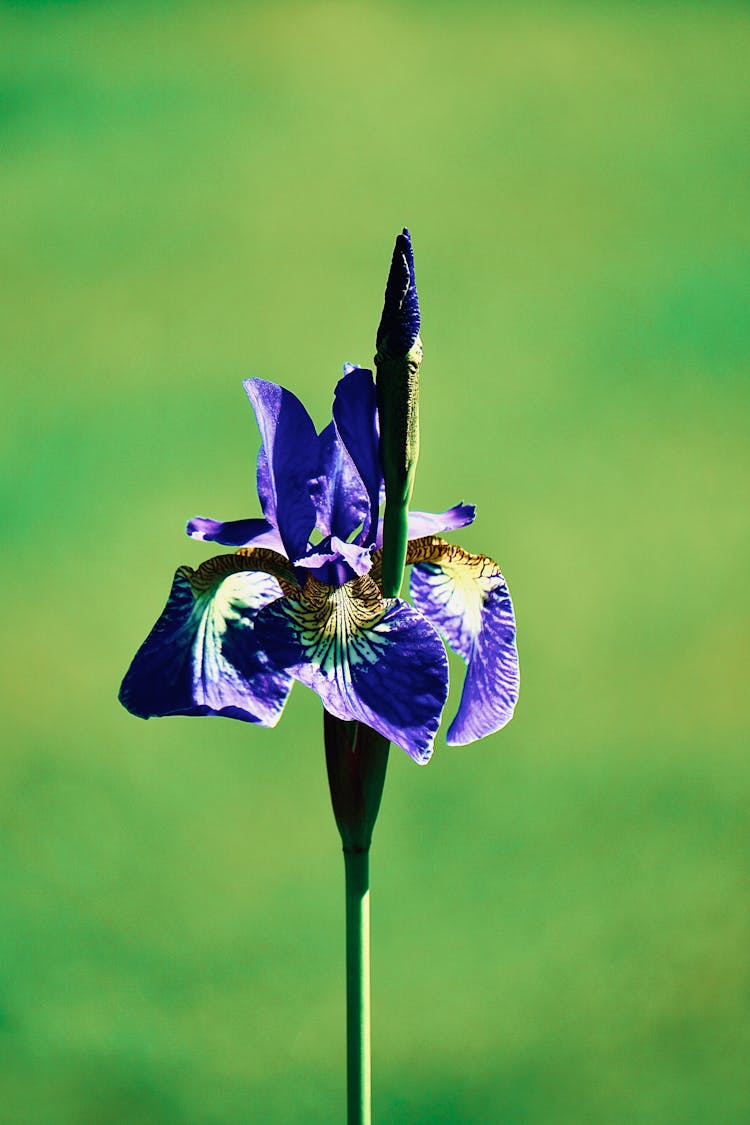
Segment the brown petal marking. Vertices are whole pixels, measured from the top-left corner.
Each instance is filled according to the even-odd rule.
[[[179,572],[190,584],[195,594],[204,593],[214,588],[228,575],[243,572],[263,572],[276,578],[285,596],[299,597],[300,589],[289,561],[281,554],[266,548],[245,547],[232,554],[226,554],[214,557],[205,561],[196,569],[186,566],[179,568]]]

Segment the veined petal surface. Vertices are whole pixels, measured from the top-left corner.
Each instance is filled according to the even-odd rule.
[[[317,512],[317,528],[325,536],[338,536],[345,541],[369,516],[370,508],[366,489],[350,455],[343,443],[333,421],[319,435],[319,460],[318,475],[313,486],[313,499]]]
[[[313,422],[302,404],[295,395],[274,383],[255,378],[246,380],[243,385],[254,409],[263,445],[262,455],[258,459],[258,489],[266,519],[277,527],[287,555],[292,558],[303,554],[316,520],[316,510],[311,494],[318,467],[318,438]]]
[[[411,596],[416,606],[443,634],[451,648],[467,662],[467,670],[458,711],[448,731],[447,742],[453,745],[463,745],[497,731],[511,719],[518,696],[519,671],[514,613],[507,585],[497,565],[485,556],[472,555],[434,536],[408,543],[407,561],[415,564],[411,579]]]
[[[370,545],[373,541],[377,524],[383,476],[380,458],[376,391],[372,371],[346,364],[344,377],[337,383],[333,407],[333,419],[340,437],[356,468],[364,487],[370,506],[357,542]]]
[[[226,566],[217,568],[216,581],[203,581],[206,564],[196,572],[185,566],[176,572],[169,598],[162,614],[132,662],[120,688],[120,700],[131,713],[143,718],[167,715],[223,715],[266,726],[274,726],[280,716],[293,681],[286,673],[270,668],[253,632],[257,611],[282,595],[278,582],[269,574],[237,569],[243,561],[230,554]]]
[[[310,578],[300,599],[284,599],[266,606],[257,617],[256,631],[271,660],[318,693],[328,711],[341,719],[362,721],[405,750],[419,764],[429,760],[447,693],[448,669],[443,645],[429,622],[406,603],[396,599],[383,600],[375,583],[365,575],[335,589]]]

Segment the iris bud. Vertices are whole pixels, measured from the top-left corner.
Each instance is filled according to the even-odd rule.
[[[377,400],[380,428],[380,450],[385,486],[386,503],[384,517],[382,582],[385,597],[397,597],[402,583],[406,553],[408,514],[419,450],[419,370],[422,358],[422,343],[419,335],[420,317],[411,238],[405,227],[396,240],[385,293],[384,306],[376,337]]]
[[[409,232],[405,227],[396,240],[385,293],[383,310],[376,337],[377,354],[375,360],[378,367],[390,360],[410,358],[418,365],[421,359],[421,342],[419,338],[420,322],[420,312],[415,278],[413,252]]]

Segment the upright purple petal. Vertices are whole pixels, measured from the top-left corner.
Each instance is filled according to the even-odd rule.
[[[319,436],[319,452],[318,475],[313,487],[313,499],[317,512],[317,528],[325,536],[333,535],[345,540],[368,518],[369,512],[368,496],[359,474],[332,421]]]
[[[354,464],[364,486],[369,501],[369,510],[364,520],[362,532],[357,538],[359,543],[370,545],[373,541],[377,522],[383,478],[380,456],[376,393],[374,379],[371,371],[346,364],[344,377],[337,384],[333,407],[333,419],[340,437]]]
[[[403,600],[383,600],[374,582],[366,575],[336,589],[310,580],[301,600],[283,599],[268,605],[258,616],[256,631],[271,660],[318,693],[328,711],[341,719],[362,721],[406,751],[420,765],[429,759],[447,693],[448,671],[444,648],[432,626]]]
[[[415,605],[443,634],[451,647],[468,665],[458,711],[448,731],[447,742],[453,745],[462,745],[497,731],[512,718],[519,691],[519,669],[513,608],[505,580],[494,562],[484,556],[470,555],[455,545],[444,543],[441,548],[433,547],[433,559],[415,564],[411,579],[411,595]],[[417,553],[418,542],[409,545],[413,562]],[[424,540],[425,544],[440,544],[440,540]]]
[[[222,715],[266,726],[276,725],[293,682],[287,673],[269,667],[267,659],[257,643],[254,626],[258,610],[281,596],[278,582],[268,574],[243,571],[228,574],[212,588],[196,591],[191,584],[189,567],[177,570],[165,609],[131,664],[120,689],[120,700],[130,712],[141,718],[169,715]]]
[[[256,487],[262,510],[266,519],[272,526],[277,527],[276,499],[266,451],[262,443],[258,453],[256,472]]]
[[[239,547],[252,545],[256,547],[267,547],[277,551],[283,551],[283,545],[277,529],[265,519],[257,518],[223,522],[204,517],[195,517],[188,521],[186,531],[189,536],[195,539],[218,543],[226,546]]]
[[[291,559],[304,553],[311,531],[315,525],[316,513],[311,494],[312,482],[316,479],[318,456],[318,440],[314,425],[307,412],[295,395],[276,384],[259,379],[247,379],[244,386],[255,412],[265,454],[265,462],[262,470],[260,457],[258,470],[259,490],[265,496],[264,513],[268,522],[275,522],[288,555]]]

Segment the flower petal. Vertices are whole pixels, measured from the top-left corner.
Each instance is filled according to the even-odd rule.
[[[131,664],[120,689],[120,700],[131,713],[143,718],[167,715],[221,715],[267,726],[277,724],[293,681],[286,673],[270,667],[256,640],[254,625],[258,610],[281,596],[278,581],[268,574],[236,569],[247,562],[230,555],[208,563],[227,561],[207,587],[201,576],[210,574],[205,565],[196,572],[185,566],[176,572],[166,607]]]
[[[194,539],[219,543],[226,546],[240,547],[251,545],[268,547],[281,552],[283,547],[278,531],[266,519],[256,518],[223,522],[204,517],[195,517],[188,522],[186,529],[187,534]]]
[[[474,505],[461,503],[442,513],[431,513],[411,510],[408,514],[407,535],[409,540],[437,534],[441,532],[460,528],[472,523],[475,517],[476,509]],[[383,520],[378,525],[376,544],[378,548],[382,548],[383,532]]]
[[[368,518],[370,510],[366,489],[354,464],[336,429],[335,423],[331,422],[319,436],[319,452],[318,475],[313,487],[313,499],[317,512],[317,528],[325,536],[335,535],[345,540]]]
[[[262,443],[258,453],[256,471],[256,487],[262,510],[267,521],[273,526],[277,526],[277,518],[275,494],[266,451]]]
[[[410,511],[408,515],[408,538],[413,539],[442,532],[461,528],[474,522],[476,511],[475,505],[461,503],[441,513],[432,513],[416,511]]]
[[[459,708],[446,737],[449,744],[462,745],[497,731],[511,719],[518,696],[519,674],[515,623],[512,604],[506,583],[496,564],[486,556],[472,555],[436,537],[409,542],[407,561],[416,563],[411,578],[411,596],[418,609],[444,634],[450,647],[462,657],[468,666]]]
[[[371,553],[368,548],[345,542],[336,536],[332,536],[322,542],[317,548],[301,558],[294,561],[294,565],[312,571],[332,564],[335,567],[345,566],[347,573],[340,581],[331,579],[328,584],[333,585],[341,585],[358,575],[366,574],[371,568]],[[318,575],[314,575],[321,581],[329,581]]]
[[[282,387],[264,380],[253,378],[244,381],[244,387],[254,409],[263,444],[263,455],[258,458],[258,489],[266,519],[277,527],[288,556],[295,557],[303,554],[316,519],[315,507],[311,496],[312,484],[317,475],[318,439],[312,420],[297,397]]]
[[[366,575],[335,589],[310,578],[299,600],[283,599],[268,605],[257,617],[256,632],[270,659],[318,693],[329,713],[343,719],[361,721],[402,747],[416,762],[424,763],[429,759],[447,693],[448,671],[444,649],[434,629],[422,616],[400,599],[383,600],[374,582]]]
[[[354,464],[364,486],[369,502],[369,510],[363,524],[363,530],[357,538],[358,543],[368,544],[372,542],[377,524],[383,478],[380,456],[376,392],[372,371],[346,364],[344,377],[337,384],[333,407],[333,419],[340,437]]]

